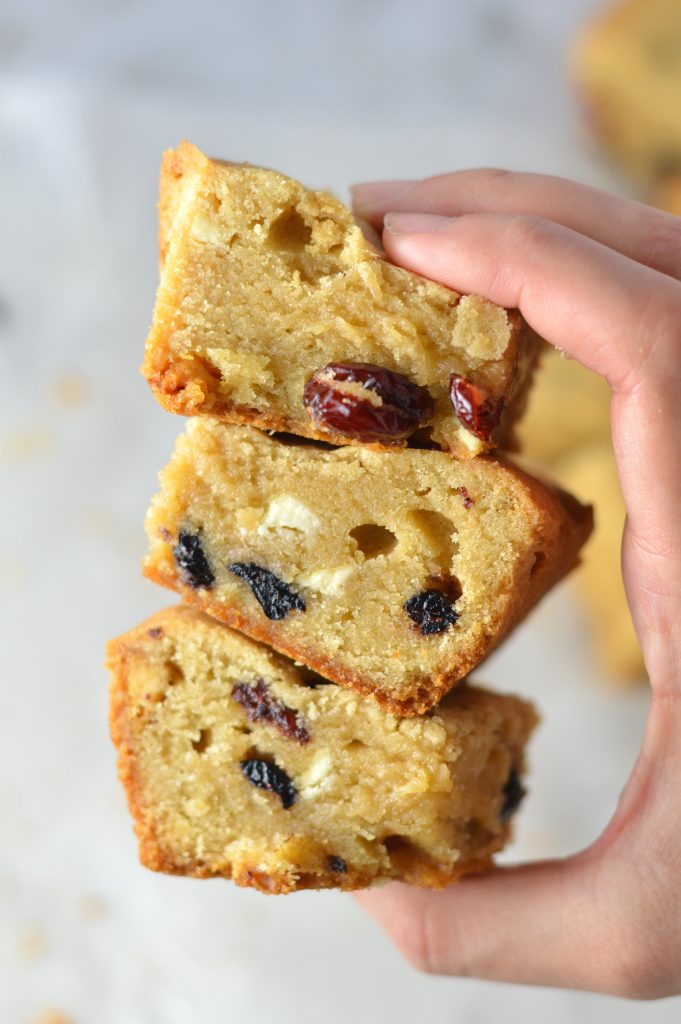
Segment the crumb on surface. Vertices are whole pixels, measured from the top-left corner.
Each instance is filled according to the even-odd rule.
[[[17,949],[22,959],[26,961],[34,961],[40,957],[45,953],[46,947],[45,937],[43,932],[37,925],[28,925],[23,928],[17,937]]]
[[[30,1020],[30,1024],[73,1024],[73,1019],[64,1014],[60,1011],[49,1008],[42,1011]]]
[[[51,386],[52,397],[60,408],[72,408],[82,405],[87,400],[89,392],[88,382],[83,376],[77,373],[70,372],[60,374],[53,379]]]

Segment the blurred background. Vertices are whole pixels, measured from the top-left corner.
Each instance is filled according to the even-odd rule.
[[[181,422],[157,407],[138,372],[157,278],[155,206],[160,152],[186,137],[211,154],[268,165],[347,198],[348,183],[375,178],[423,176],[464,166],[493,165],[555,173],[651,201],[674,203],[678,149],[618,141],[615,103],[606,117],[596,81],[601,51],[609,57],[615,99],[620,72],[629,89],[635,65],[623,55],[643,34],[574,52],[575,39],[598,39],[589,22],[608,5],[599,0],[392,0],[259,0],[249,3],[228,0],[4,0],[0,8],[0,475],[3,497],[0,564],[4,636],[0,649],[0,1019],[3,1024],[192,1024],[378,1021],[465,1024],[547,1018],[553,1021],[678,1021],[678,1000],[640,1007],[592,995],[422,977],[405,964],[349,896],[327,892],[268,898],[221,881],[203,882],[154,875],[141,868],[108,734],[104,642],[168,603],[169,597],[140,578],[144,513]],[[560,587],[479,673],[479,681],[535,699],[545,720],[532,745],[530,790],[507,860],[568,854],[593,840],[607,821],[637,753],[649,697],[620,594],[602,593],[588,604],[578,578]],[[622,517],[607,442],[607,393],[551,358],[525,430],[530,455],[596,503],[600,538],[583,571],[616,581]],[[677,0],[633,0],[646,18],[681,9]],[[532,446],[558,407],[557,445]]]

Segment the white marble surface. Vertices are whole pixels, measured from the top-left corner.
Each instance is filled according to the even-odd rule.
[[[582,141],[563,63],[567,40],[597,0],[441,2],[211,2],[6,0],[0,8],[0,320],[2,530],[0,536],[3,637],[0,652],[0,1021],[25,1024],[52,1006],[76,1024],[212,1024],[259,1022],[429,1021],[433,1024],[537,1020],[678,1021],[678,1000],[642,1007],[590,995],[422,977],[405,965],[349,897],[328,893],[269,899],[231,886],[155,876],[140,869],[107,733],[106,680],[101,666],[105,640],[165,604],[167,598],[139,577],[144,509],[181,422],[157,409],[137,371],[155,289],[154,208],[159,152],[184,136],[215,153],[277,166],[308,181],[344,190],[348,182],[380,176],[412,176],[480,162],[548,170],[618,187]],[[546,717],[532,749],[533,786],[510,859],[568,853],[594,838],[610,814],[637,749],[647,706],[647,692],[614,693],[595,676],[577,608],[565,588],[554,594],[486,667],[484,680],[534,697]]]

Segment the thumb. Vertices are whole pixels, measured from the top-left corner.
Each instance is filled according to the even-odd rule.
[[[466,876],[447,891],[434,892],[394,883],[381,889],[362,892],[355,898],[380,924],[403,955],[419,969],[429,973],[468,976],[499,981],[597,991],[636,998],[646,996],[647,977],[642,977],[641,927],[628,928],[616,908],[631,902],[631,894],[619,901],[608,898],[613,888],[608,884],[604,892],[599,883],[599,859],[586,853],[564,860],[498,869],[480,876]]]

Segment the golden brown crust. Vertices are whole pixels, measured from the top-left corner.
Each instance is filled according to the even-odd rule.
[[[144,795],[144,781],[138,770],[138,746],[141,733],[153,715],[154,699],[150,703],[148,710],[133,699],[128,687],[130,665],[144,653],[144,643],[153,635],[155,643],[166,627],[172,635],[174,621],[185,618],[185,629],[204,622],[214,631],[217,624],[185,607],[179,606],[156,614],[132,631],[108,643],[106,664],[111,674],[110,701],[110,726],[112,739],[118,751],[118,775],[124,787],[138,840],[140,861],[148,869],[161,873],[198,878],[221,877],[268,894],[283,894],[301,890],[331,888],[354,891],[391,878],[411,884],[436,889],[450,885],[463,875],[487,870],[493,866],[491,851],[496,851],[508,840],[511,825],[506,822],[490,844],[486,839],[479,850],[484,856],[472,857],[455,864],[440,863],[407,842],[398,852],[391,853],[390,868],[383,866],[374,871],[358,869],[349,863],[343,874],[326,869],[288,873],[265,870],[256,861],[240,860],[237,871],[229,864],[213,865],[182,852],[181,859],[166,846],[157,832],[155,808],[147,804]],[[515,742],[523,743],[536,722],[529,707],[524,707],[525,722]],[[475,689],[466,691],[472,696],[477,695]]]
[[[143,372],[158,402],[167,411],[180,416],[211,415],[226,423],[246,425],[269,431],[294,434],[338,446],[350,445],[377,451],[392,451],[408,446],[408,439],[394,441],[390,444],[375,442],[361,442],[328,429],[321,431],[312,419],[306,421],[275,415],[219,398],[215,386],[215,377],[210,368],[198,358],[179,360],[170,358],[159,348],[148,355]],[[493,399],[502,403],[505,409],[499,429],[487,445],[488,450],[500,447],[513,451],[518,447],[513,427],[525,408],[532,387],[534,368],[541,340],[515,311],[508,311],[512,334],[509,347],[514,353],[517,368],[509,377],[503,389],[492,394]],[[522,352],[524,369],[521,373],[515,353]],[[461,451],[458,456],[469,454]]]
[[[399,717],[411,717],[423,714],[439,702],[446,693],[492,653],[513,628],[521,622],[547,592],[579,563],[579,551],[593,529],[593,513],[565,491],[541,483],[511,464],[507,467],[525,483],[531,498],[544,509],[551,532],[545,537],[541,554],[532,569],[530,584],[521,599],[509,604],[503,619],[498,625],[494,645],[490,647],[488,637],[482,637],[466,660],[459,660],[455,669],[434,674],[415,686],[415,692],[408,699],[396,700],[378,689],[374,680],[350,673],[345,665],[327,656],[321,648],[288,643],[272,622],[261,615],[249,615],[239,608],[225,605],[211,597],[210,590],[187,587],[175,571],[167,574],[147,559],[143,566],[144,575],[150,580],[179,594],[183,600],[231,627],[269,645],[281,653],[304,664],[321,675],[368,698],[374,699],[381,706]]]
[[[142,371],[159,403],[168,411],[185,416],[210,414],[230,423],[250,425],[263,429],[293,433],[339,445],[354,445],[381,450],[405,447],[406,441],[361,442],[319,427],[304,415],[302,408],[293,415],[287,415],[285,403],[280,410],[264,405],[256,409],[227,396],[220,371],[191,345],[183,344],[181,352],[176,351],[173,307],[183,304],[177,280],[156,310],[154,327],[148,339]],[[463,439],[455,437],[448,443],[457,457],[466,458],[512,441],[512,422],[523,407],[517,396],[527,390],[531,376],[528,367],[533,361],[537,345],[536,335],[528,328],[517,310],[506,310],[508,338],[505,350],[499,358],[477,364],[469,379],[504,408],[503,421],[490,439],[468,435]],[[178,211],[183,209],[183,198],[197,181],[212,180],[218,161],[211,161],[189,143],[182,143],[177,150],[166,152],[163,157],[159,209],[159,253],[162,268],[166,260]],[[437,398],[434,422],[439,423],[454,417],[449,401],[441,396]],[[417,275],[399,270],[406,280],[421,281],[429,287],[447,291],[453,309],[462,297]],[[386,264],[377,251],[374,255],[376,263]]]

